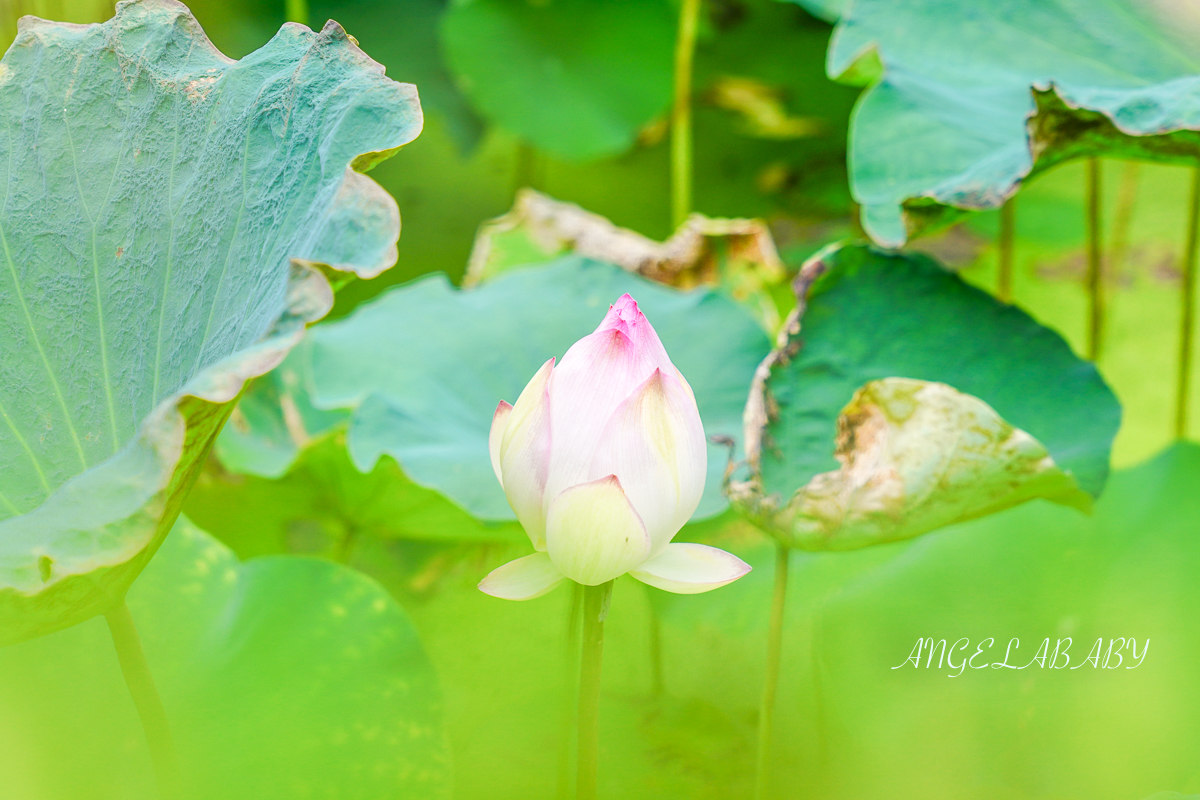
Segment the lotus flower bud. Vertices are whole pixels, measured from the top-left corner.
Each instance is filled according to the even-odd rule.
[[[702,592],[727,584],[751,569],[732,554],[705,545],[670,542],[699,505],[707,472],[707,445],[692,388],[672,363],[656,332],[628,293],[614,303],[596,331],[575,343],[556,366],[553,357],[540,368],[512,406],[502,400],[495,412],[489,440],[492,465],[512,507],[537,552],[496,569],[479,586],[485,593],[508,599],[528,599],[545,593],[566,577],[585,585],[598,585],[627,573],[650,585],[678,593]]]

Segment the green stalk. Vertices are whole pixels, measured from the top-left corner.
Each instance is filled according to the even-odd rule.
[[[182,794],[177,762],[168,721],[162,702],[154,683],[135,624],[126,603],[122,600],[105,614],[124,678],[140,718],[149,749],[161,796],[165,800],[177,800]]]
[[[308,0],[285,0],[285,9],[287,20],[291,22],[295,22],[306,25],[309,25],[309,17]]]
[[[1109,275],[1111,279],[1119,277],[1126,266],[1129,242],[1129,233],[1137,197],[1140,168],[1140,163],[1131,161],[1124,164],[1111,223],[1108,251]]]
[[[565,632],[564,671],[564,691],[559,748],[558,783],[557,797],[561,800],[568,800],[571,793],[571,732],[576,722],[576,711],[579,667],[579,631],[581,614],[583,603],[584,586],[572,582],[572,593]]]
[[[1000,210],[1000,228],[998,242],[999,267],[998,274],[997,297],[1001,302],[1012,303],[1013,299],[1012,277],[1014,233],[1015,229],[1015,196],[1006,201]]]
[[[682,225],[692,210],[692,136],[691,111],[692,71],[696,29],[700,0],[682,0],[674,59],[674,99],[671,122],[671,204],[673,229]]]
[[[598,721],[601,669],[603,645],[603,624],[607,615],[613,583],[609,581],[600,585],[584,587],[583,635],[578,712],[578,749],[577,800],[596,800],[597,794],[598,760]]]
[[[1184,438],[1187,433],[1190,380],[1191,351],[1194,328],[1194,300],[1198,237],[1200,226],[1200,166],[1193,170],[1192,188],[1188,222],[1188,230],[1182,265],[1181,310],[1181,320],[1177,382],[1175,432],[1176,438]]]
[[[767,665],[759,715],[758,744],[754,800],[764,800],[768,795],[770,756],[773,718],[780,671],[783,623],[788,575],[789,549],[781,543],[777,547],[774,587],[768,633]]]
[[[660,697],[665,693],[665,685],[662,646],[661,618],[652,598],[648,597],[648,611],[650,660],[651,672],[651,688],[653,696]],[[653,591],[647,586],[646,590],[648,594]]]
[[[1088,158],[1087,167],[1086,192],[1087,265],[1086,285],[1089,297],[1089,321],[1087,347],[1087,358],[1094,362],[1100,357],[1104,314],[1104,300],[1102,272],[1101,229],[1101,164],[1098,158]]]

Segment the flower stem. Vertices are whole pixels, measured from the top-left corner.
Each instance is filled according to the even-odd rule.
[[[597,586],[584,587],[583,636],[578,713],[579,730],[578,743],[577,800],[594,800],[597,796],[598,757],[598,720],[601,668],[603,645],[603,624],[607,615],[613,583],[609,581]]]
[[[1109,279],[1119,279],[1127,264],[1129,245],[1129,233],[1137,197],[1140,169],[1139,162],[1129,161],[1124,164],[1111,222],[1108,252]]]
[[[1101,230],[1101,161],[1093,156],[1087,160],[1086,199],[1087,262],[1086,284],[1089,297],[1089,323],[1087,345],[1087,358],[1094,362],[1100,357],[1104,312],[1104,301],[1102,271]]]
[[[672,227],[677,228],[683,224],[692,209],[692,144],[691,99],[694,46],[700,0],[682,0],[674,59],[674,99],[671,122],[671,191]]]
[[[773,717],[780,669],[783,621],[789,562],[789,548],[779,543],[777,547],[774,587],[768,633],[767,665],[759,715],[758,748],[754,800],[764,800],[767,796]]]
[[[661,697],[665,692],[665,684],[662,645],[662,632],[661,617],[652,597],[648,597],[649,656],[651,671],[651,689],[653,697]],[[647,586],[648,595],[652,590]]]
[[[122,600],[105,614],[124,678],[140,718],[149,749],[161,796],[165,800],[176,800],[182,795],[176,756],[166,714],[149,668],[135,624],[126,603]]]
[[[1001,302],[1011,303],[1013,299],[1012,277],[1013,257],[1013,247],[1015,227],[1015,196],[1006,201],[1000,210],[1000,227],[998,241],[999,269],[998,274],[997,297]]]
[[[1176,438],[1184,438],[1187,433],[1191,362],[1191,351],[1194,328],[1194,300],[1198,237],[1200,233],[1200,166],[1193,170],[1192,190],[1189,211],[1187,238],[1183,258],[1181,296],[1181,322],[1178,363],[1175,432]]]
[[[576,722],[576,712],[579,669],[579,632],[584,586],[572,582],[572,596],[569,604],[567,621],[564,632],[566,645],[564,653],[564,691],[559,748],[558,782],[557,797],[561,800],[568,800],[571,793],[571,747],[572,741],[571,732]]]

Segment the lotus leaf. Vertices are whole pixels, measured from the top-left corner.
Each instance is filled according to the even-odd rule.
[[[441,800],[449,796],[450,768],[438,679],[408,615],[375,581],[345,567],[318,559],[274,556],[240,562],[228,548],[182,517],[127,598],[170,717],[188,800],[259,800],[280,797],[396,797]],[[0,775],[0,796],[37,800],[157,800],[149,754],[102,620],[0,650],[0,737],[6,756]]]
[[[758,468],[759,490],[783,503],[820,474],[840,469],[834,455],[840,415],[863,384],[886,378],[906,378],[941,383],[984,402],[1000,428],[1018,428],[1088,495],[1098,496],[1108,475],[1110,448],[1120,422],[1120,405],[1093,365],[1077,357],[1063,339],[1016,308],[998,301],[921,255],[888,253],[866,246],[834,246],[807,262],[796,284],[800,305],[786,324],[778,347],[758,369],[746,414],[747,457]],[[1071,505],[1085,505],[1070,491],[1065,496]]]
[[[870,86],[856,106],[850,133],[851,190],[863,207],[863,223],[876,242],[893,247],[945,215],[946,208],[983,209],[999,207],[1027,179],[1069,158],[1099,154],[1180,163],[1200,161],[1200,60],[1195,47],[1200,35],[1185,3],[1148,3],[1135,0],[988,0],[856,0],[844,9],[828,51],[827,71],[831,77]]]
[[[788,498],[761,498],[754,493],[754,482],[736,484],[730,498],[738,505],[740,492],[747,492],[742,507],[757,523],[788,545],[811,550],[847,550],[914,537],[951,524],[991,514],[1037,497],[1091,511],[1093,499],[1054,463],[1044,447],[1027,433],[1008,424],[983,401],[942,384],[905,378],[887,378],[871,382],[860,388],[838,418],[837,447],[838,470],[819,474]]]
[[[246,379],[271,370],[331,303],[330,285],[313,263],[371,275],[394,261],[399,219],[391,199],[350,166],[367,167],[418,135],[422,121],[414,87],[392,82],[333,22],[317,33],[290,23],[260,50],[235,63],[214,48],[187,9],[172,0],[121,2],[113,20],[83,27],[27,18],[0,65],[0,156],[5,194],[0,204],[0,610],[0,645],[62,628],[97,614],[121,597],[172,526],[187,488]]]

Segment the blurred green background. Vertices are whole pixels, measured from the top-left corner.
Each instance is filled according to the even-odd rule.
[[[1102,160],[1109,328],[1099,368],[1125,407],[1110,483],[1092,518],[1039,501],[913,541],[849,554],[793,554],[771,792],[778,798],[1072,798],[1137,800],[1161,791],[1200,793],[1200,642],[1195,635],[1200,607],[1200,447],[1172,441],[1173,372],[1189,169]],[[144,635],[169,708],[196,748],[191,767],[223,776],[202,788],[213,797],[351,797],[378,757],[371,746],[395,727],[414,770],[428,769],[432,796],[523,800],[565,796],[560,745],[565,735],[567,588],[520,605],[494,600],[474,588],[486,572],[529,549],[515,525],[478,523],[426,489],[413,503],[417,522],[374,504],[407,478],[391,458],[361,477],[338,445],[302,463],[282,482],[229,473],[213,460],[184,511],[222,544],[177,533],[136,586],[130,604],[153,622]],[[417,83],[426,117],[423,135],[371,173],[398,201],[404,223],[396,268],[338,292],[336,318],[388,287],[434,271],[461,280],[479,223],[508,210],[519,187],[530,186],[660,240],[670,235],[668,114],[676,4],[641,0],[609,19],[584,0],[309,0],[306,13],[312,27],[336,18],[393,79]],[[601,740],[601,796],[612,798],[725,798],[750,796],[756,714],[763,670],[773,547],[729,512],[680,534],[732,550],[756,566],[746,579],[699,598],[667,596],[624,578],[616,588],[606,652]],[[846,174],[846,131],[858,90],[828,81],[823,70],[831,25],[795,4],[768,0],[705,0],[695,58],[695,210],[711,216],[764,217],[790,270],[821,246],[857,230]],[[0,795],[8,799],[152,797],[148,757],[98,619],[83,626],[0,652]],[[182,623],[155,586],[196,565],[198,547],[244,580],[308,586],[350,579],[320,571],[337,559],[378,581],[336,589],[399,613],[374,655],[354,654],[324,681],[362,688],[362,696],[326,708],[320,687],[298,690],[275,661],[305,660],[313,621],[301,609],[253,626],[264,640],[230,636],[219,597]],[[1015,302],[1082,352],[1085,332],[1083,166],[1073,161],[1033,180],[1016,200]],[[918,638],[1019,641],[1023,664],[1044,638],[1069,637],[1081,658],[1097,637],[1149,639],[1149,654],[1137,670],[976,670],[898,669]],[[283,0],[198,0],[190,6],[218,48],[239,58],[264,43],[289,16]],[[998,213],[986,212],[911,244],[990,292],[996,283]],[[564,63],[606,99],[583,131],[512,111],[515,106],[574,103],[571,81],[554,79]],[[9,38],[16,14],[29,13],[81,22],[105,18],[105,2],[31,1],[0,4]],[[253,721],[260,704],[298,706],[282,725],[225,735],[220,711]],[[562,12],[518,55],[506,50],[506,31],[549,6]],[[190,638],[223,630],[231,651],[210,664],[190,662]],[[392,667],[404,675],[403,696],[379,707],[369,697]],[[445,734],[430,733],[437,710],[421,705],[441,692]],[[286,783],[299,764],[332,780]],[[303,573],[273,558],[299,553]],[[1192,389],[1192,420],[1200,418],[1200,390]],[[196,684],[223,686],[216,702]]]

